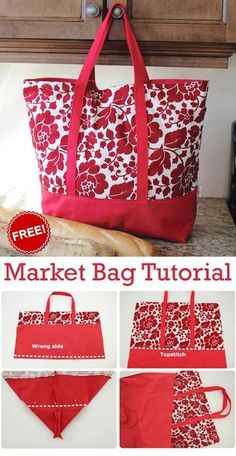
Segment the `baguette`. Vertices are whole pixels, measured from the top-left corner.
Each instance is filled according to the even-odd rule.
[[[115,251],[108,247],[99,243],[86,238],[82,239],[68,239],[60,237],[55,236],[51,234],[49,241],[45,248],[32,256],[102,256],[115,256]],[[15,214],[9,212],[8,214],[0,208],[0,254],[3,256],[7,256],[12,255],[16,256],[22,255],[22,253],[14,249],[8,239],[7,231],[9,222]],[[2,220],[4,215],[4,221]]]
[[[108,230],[79,222],[68,220],[43,214],[50,226],[51,232],[51,236],[47,247],[41,253],[42,256],[115,256],[150,256],[154,255],[154,248],[152,244],[144,240],[123,232]],[[0,206],[0,226],[8,224],[17,212],[7,210]],[[4,247],[2,238],[1,234],[0,241],[0,245]],[[6,240],[9,248],[8,238]],[[93,248],[95,253],[91,252]],[[82,254],[77,252],[83,251]],[[86,255],[86,249],[88,253]]]

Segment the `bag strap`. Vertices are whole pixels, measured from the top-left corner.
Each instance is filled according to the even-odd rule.
[[[209,387],[202,387],[195,389],[191,390],[187,392],[174,395],[174,400],[176,400],[184,398],[194,394],[200,394],[208,392],[214,392],[218,391],[222,393],[222,404],[221,409],[215,412],[207,414],[200,416],[193,417],[171,425],[173,429],[178,428],[184,426],[193,424],[203,420],[212,419],[221,419],[226,417],[230,414],[231,410],[231,400],[224,387],[218,386],[211,386]]]
[[[45,315],[45,319],[44,323],[47,324],[48,324],[49,320],[50,308],[50,301],[52,296],[63,296],[70,297],[71,299],[71,318],[72,324],[75,324],[75,317],[76,313],[75,308],[75,301],[73,297],[70,293],[56,291],[51,293],[47,300]]]
[[[126,39],[131,56],[134,69],[134,96],[136,112],[137,155],[137,198],[142,200],[147,200],[148,184],[148,136],[147,115],[144,85],[149,79],[139,47],[129,22],[124,4],[117,3],[111,5],[105,18],[98,31],[95,39],[86,58],[78,79],[76,83],[74,95],[72,103],[71,114],[68,138],[66,184],[67,194],[73,196],[76,194],[76,159],[82,112],[86,90],[90,76],[95,65],[111,26],[112,20],[112,12],[114,7],[118,6],[122,8]]]
[[[168,293],[169,292],[165,291],[162,305],[161,324],[160,346],[161,350],[165,348],[165,336],[166,318],[168,302]],[[196,292],[192,291],[190,297],[190,348],[194,349],[195,345],[195,316],[194,312],[195,300],[195,293]]]
[[[166,290],[164,293],[164,296],[162,304],[161,322],[161,326],[160,343],[160,347],[162,350],[165,346],[165,335],[166,319],[168,300],[168,293]]]

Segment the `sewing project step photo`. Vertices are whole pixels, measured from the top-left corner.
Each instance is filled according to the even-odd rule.
[[[39,359],[43,363],[50,363],[60,362],[68,367],[68,362],[77,362],[77,366],[81,367],[81,363],[86,364],[90,367],[99,367],[115,366],[115,324],[116,312],[115,293],[108,293],[104,300],[104,292],[100,298],[103,303],[100,307],[99,298],[99,293],[95,295],[89,293],[84,298],[85,305],[81,304],[79,296],[63,291],[53,291],[45,298],[45,294],[41,294],[34,302],[34,294],[28,294],[27,299],[29,306],[24,302],[25,294],[17,293],[17,308],[14,304],[16,296],[14,293],[6,293],[3,297],[4,318],[3,333],[5,322],[7,322],[3,339],[8,336],[9,324],[13,330],[13,320],[17,321],[14,331],[14,344],[10,344],[13,350],[12,354],[7,351],[8,344],[3,341],[3,351],[6,359],[10,356],[14,363],[10,362],[10,366],[19,366],[29,367],[29,363],[35,366]],[[65,310],[60,310],[59,303],[63,305]],[[104,330],[106,341],[104,345]],[[81,306],[77,306],[77,299]],[[7,304],[11,301],[11,307]],[[40,301],[41,305],[36,304]],[[12,312],[8,313],[10,308]],[[14,318],[11,317],[14,312]],[[112,334],[114,329],[114,337]]]
[[[234,292],[182,292],[166,292],[152,293],[121,293],[121,334],[126,336],[121,345],[121,366],[135,368],[219,368],[234,367]]]
[[[120,445],[124,448],[190,448],[215,447],[233,447],[235,438],[234,431],[234,371],[209,371],[201,372],[184,370],[176,372],[160,372],[156,373],[150,372],[131,374],[127,371],[121,373],[120,386]]]
[[[115,415],[115,408],[116,385],[114,373],[105,371],[23,371],[4,371],[2,383],[2,442],[4,447],[63,447],[67,446],[72,447],[114,447],[116,442]],[[13,434],[11,428],[15,429]]]

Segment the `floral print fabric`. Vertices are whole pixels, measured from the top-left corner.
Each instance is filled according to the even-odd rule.
[[[172,448],[198,448],[207,446],[219,442],[219,438],[213,420],[207,419],[198,422],[194,424],[182,426],[172,429]],[[172,423],[176,424],[188,419],[208,414],[211,412],[205,393],[197,393],[184,398],[174,400],[173,404]],[[191,371],[183,371],[176,374],[174,385],[174,395],[192,390],[201,387],[202,385],[199,373]]]
[[[189,303],[180,302],[169,302],[167,305],[165,328],[165,338],[164,347],[160,347],[162,311],[162,303],[156,302],[142,302],[136,304],[132,330],[130,348],[135,349],[164,349],[173,350],[190,349],[190,307]],[[215,303],[195,303],[194,308],[194,333],[195,349],[200,350],[224,350],[223,334],[219,304]]]
[[[45,313],[40,312],[36,311],[25,311],[19,313],[18,325],[40,325],[44,323],[45,319]],[[58,324],[71,324],[71,312],[63,311],[58,311],[56,312],[49,312],[49,318],[48,323],[53,325]],[[95,324],[100,322],[99,313],[97,312],[77,312],[75,319],[76,324]]]
[[[90,82],[87,90],[82,113],[82,119],[78,142],[76,165],[76,193],[78,197],[134,200],[137,195],[137,150],[136,117],[134,97],[134,89],[132,85],[117,86],[100,91],[94,83]],[[159,81],[151,80],[145,86],[149,146],[148,199],[173,198],[187,194],[197,188],[198,160],[205,109],[207,86],[205,81]],[[75,82],[71,80],[26,80],[24,87],[24,95],[27,105],[33,145],[37,157],[41,183],[50,193],[66,194],[67,148],[71,109],[75,86]]]

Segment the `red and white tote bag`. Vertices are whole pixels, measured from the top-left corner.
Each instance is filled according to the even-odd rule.
[[[20,312],[16,334],[15,352],[13,357],[20,358],[69,359],[104,359],[105,357],[100,319],[98,312],[76,312],[75,301],[72,295],[66,292],[53,292],[48,298],[46,306],[46,311],[43,313],[39,311],[28,311]],[[50,298],[55,295],[71,297],[71,312],[63,311],[50,311]]]
[[[42,191],[42,208],[44,213],[108,228],[115,228],[138,234],[182,242],[186,242],[191,232],[196,214],[197,185],[199,162],[199,154],[205,110],[208,82],[204,80],[172,79],[149,79],[138,45],[128,19],[124,5],[119,5],[122,9],[126,40],[129,48],[134,69],[134,84],[115,86],[102,90],[97,87],[94,74],[94,67],[110,29],[112,21],[112,10],[116,5],[111,6],[105,19],[100,27],[77,80],[65,78],[44,78],[24,81],[24,97],[26,102],[33,145],[37,157]]]
[[[213,420],[226,418],[230,414],[231,408],[231,401],[225,389],[220,386],[203,386],[199,373],[191,371],[184,371],[176,373],[147,373],[137,374],[121,378],[120,385],[120,443],[122,448],[199,448],[218,443],[220,440]],[[221,409],[212,413],[205,393],[218,393],[222,398],[222,404]]]
[[[169,302],[167,292],[165,292],[163,302],[141,302],[136,304],[133,322],[128,363],[128,367],[132,368],[157,367],[167,367],[165,368],[177,367],[223,368],[227,367],[220,310],[218,303],[202,303],[195,302],[195,294],[193,291],[190,296],[190,302]]]
[[[53,438],[63,438],[62,433],[75,417],[86,408],[97,394],[111,378],[111,373],[103,372],[88,372],[66,371],[52,372],[46,371],[42,372],[22,371],[4,372],[3,376],[5,380],[22,402],[27,406],[30,411],[46,425],[53,434]]]

